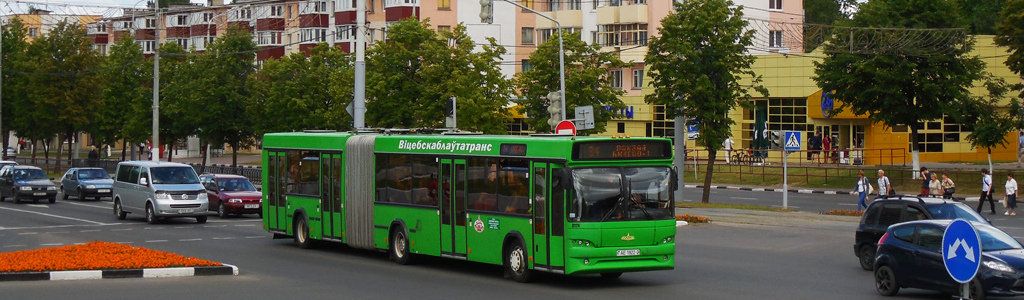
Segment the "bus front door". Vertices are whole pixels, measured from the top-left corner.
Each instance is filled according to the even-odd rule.
[[[533,219],[533,261],[535,268],[542,269],[548,269],[550,265],[549,256],[549,249],[547,207],[547,199],[549,198],[548,187],[548,163],[533,163],[532,167],[531,176],[533,182],[531,190],[532,191]]]
[[[467,194],[466,161],[462,159],[440,159],[440,180],[442,196],[439,206],[441,221],[441,251],[443,256],[449,256],[466,258],[466,200]]]
[[[532,166],[532,177],[533,221],[534,267],[555,272],[564,271],[564,212],[564,190],[560,180],[561,165],[534,162]]]

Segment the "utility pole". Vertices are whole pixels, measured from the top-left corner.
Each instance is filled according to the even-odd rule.
[[[686,150],[685,151],[686,140],[688,137],[687,126],[685,125],[686,119],[681,113],[674,118],[673,131],[673,135],[675,152],[673,158],[673,163],[676,167],[677,183],[677,188],[674,195],[675,201],[683,201],[683,192],[684,186]]]
[[[159,123],[159,65],[160,57],[159,53],[160,39],[160,15],[159,0],[154,0],[155,18],[154,40],[155,38],[153,69],[154,74],[153,81],[153,99],[152,122],[152,144],[151,155],[153,161],[159,161],[160,160]]]
[[[365,103],[365,64],[366,30],[365,26],[366,20],[366,0],[356,0],[356,9],[357,14],[356,19],[356,56],[354,68],[354,90],[353,125],[355,132],[365,128],[365,114],[366,110]]]

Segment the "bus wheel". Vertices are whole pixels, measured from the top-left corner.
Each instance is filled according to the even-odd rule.
[[[620,278],[623,273],[621,272],[609,272],[605,273],[601,273],[600,276],[605,279],[616,279]]]
[[[297,246],[301,248],[308,249],[312,247],[312,242],[309,237],[309,228],[305,218],[300,216],[296,220],[294,227],[294,242]]]
[[[389,253],[390,259],[396,263],[403,265],[406,265],[410,263],[409,243],[406,235],[401,227],[397,227],[392,230],[390,241]]]
[[[518,282],[525,283],[531,281],[531,272],[528,268],[527,263],[527,254],[520,241],[513,241],[506,249],[504,257],[504,264],[506,277],[508,277]]]

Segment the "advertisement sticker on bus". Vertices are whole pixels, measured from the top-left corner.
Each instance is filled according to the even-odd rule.
[[[497,230],[501,229],[500,228],[500,221],[497,219],[493,218],[489,218],[488,223],[487,221],[488,227],[488,229]]]
[[[478,216],[478,218],[474,223],[473,225],[474,229],[477,233],[481,233],[484,231],[485,227],[484,223]]]

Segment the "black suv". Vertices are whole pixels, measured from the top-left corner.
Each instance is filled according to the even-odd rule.
[[[887,198],[883,198],[873,201],[867,209],[856,232],[854,249],[855,255],[859,258],[862,269],[873,270],[877,247],[877,242],[886,231],[890,225],[911,221],[934,219],[955,219],[960,218],[969,221],[989,224],[989,221],[964,204],[947,199],[911,196],[894,196]]]

